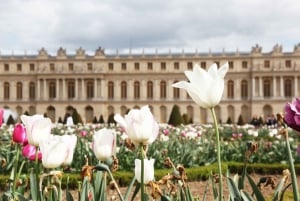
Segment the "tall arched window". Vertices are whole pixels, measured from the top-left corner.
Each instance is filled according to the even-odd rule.
[[[147,98],[149,99],[153,99],[153,82],[152,81],[148,81],[147,84]]]
[[[23,88],[22,90],[23,86],[21,82],[17,82],[16,88],[17,87],[16,93],[16,97],[19,101],[20,100],[23,98]]]
[[[56,82],[54,81],[50,81],[49,84],[49,98],[52,99],[56,98]]]
[[[229,80],[227,84],[227,98],[232,99],[234,98],[234,81],[233,80]]]
[[[85,112],[86,123],[92,123],[94,118],[94,110],[92,106],[87,106],[86,105]]]
[[[161,81],[160,84],[160,97],[161,99],[165,99],[166,97],[166,82],[165,81]]]
[[[35,83],[34,82],[30,82],[29,85],[29,98],[30,100],[34,100],[36,97],[36,92]]]
[[[10,97],[10,86],[9,82],[5,82],[4,85],[4,92],[3,90],[4,94],[3,95],[5,100],[8,100]]]
[[[51,105],[47,107],[47,117],[51,119],[52,122],[55,122],[56,114],[56,110],[54,106]]]
[[[71,99],[75,98],[75,81],[73,80],[69,80],[67,85],[68,89],[68,98]]]
[[[126,99],[127,97],[127,85],[126,81],[122,81],[121,84],[121,99]]]
[[[134,84],[134,99],[139,99],[140,97],[140,82],[139,81],[135,81]]]
[[[179,99],[180,97],[180,89],[176,87],[173,87],[173,98],[175,99]],[[175,83],[178,81],[173,82]]]
[[[166,106],[162,105],[161,107],[160,105],[160,122],[162,123],[166,123],[167,121],[167,110]]]
[[[290,79],[285,79],[284,82],[284,96],[287,97],[292,97],[292,80]]]
[[[89,99],[94,98],[94,82],[91,80],[90,80],[86,82],[86,97]]]
[[[269,79],[265,79],[263,82],[263,91],[264,97],[271,97],[271,83]]]
[[[248,97],[248,82],[246,80],[242,80],[241,85],[241,98],[243,99],[247,99]]]
[[[108,97],[109,99],[113,99],[114,97],[114,83],[111,81],[109,81],[108,84]]]

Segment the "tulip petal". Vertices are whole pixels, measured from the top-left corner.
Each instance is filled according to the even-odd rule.
[[[228,71],[229,67],[229,65],[227,61],[226,63],[221,66],[218,71],[218,74],[220,78],[224,79],[225,76]]]

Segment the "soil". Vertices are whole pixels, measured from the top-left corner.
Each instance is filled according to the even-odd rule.
[[[212,201],[214,200],[211,183],[210,181],[196,181],[192,182],[187,183],[190,189],[193,196],[197,198],[197,200],[201,200]],[[259,182],[260,178],[264,177],[268,177],[271,178],[269,183],[270,184],[263,183],[261,186],[261,191],[263,194],[265,199],[268,200],[272,200],[275,189],[274,189],[280,181],[282,177],[281,175],[260,175],[252,174],[251,176],[256,184]],[[120,200],[119,198],[116,190],[109,190],[108,193],[108,200]],[[293,200],[292,186],[290,186],[286,191],[284,200],[286,201]],[[224,178],[223,183],[223,191],[225,199],[223,200],[228,200],[228,187],[227,182]],[[246,178],[245,187],[245,191],[251,194],[253,192],[252,191],[247,179]],[[121,191],[123,196],[124,196],[127,189],[127,188],[123,187],[119,189]],[[75,191],[72,193],[75,200],[78,200],[78,195]],[[134,200],[136,201],[140,200],[140,194],[139,192],[137,196]],[[290,178],[288,178],[287,183],[286,181],[285,186],[291,182]],[[300,177],[298,177],[298,185],[300,182]],[[202,199],[205,194],[206,199]],[[151,189],[146,189],[150,191],[147,192],[151,192]],[[129,197],[130,199],[128,200],[131,200],[131,196]],[[272,182],[273,184],[273,189],[272,187]],[[233,176],[230,177],[233,178]],[[150,199],[153,200],[155,199]]]

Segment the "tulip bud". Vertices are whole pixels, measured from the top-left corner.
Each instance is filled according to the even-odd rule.
[[[35,161],[36,157],[36,147],[32,145],[28,144],[26,144],[22,149],[22,155],[26,158],[27,158],[32,161]],[[39,150],[38,152],[38,160],[41,160],[42,158],[42,154]]]
[[[12,138],[14,142],[20,144],[24,145],[28,143],[27,137],[26,133],[25,128],[22,124],[16,124],[13,131],[13,135]]]

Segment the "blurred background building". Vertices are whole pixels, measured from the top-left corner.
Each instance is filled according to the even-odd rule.
[[[137,54],[119,54],[117,50],[116,54],[106,54],[103,48],[98,48],[93,56],[86,54],[84,49],[79,48],[74,55],[67,54],[65,49],[59,48],[56,55],[50,55],[44,48],[40,49],[36,55],[0,55],[0,106],[10,108],[20,115],[25,113],[32,114],[45,114],[57,123],[59,117],[63,118],[67,112],[75,108],[85,122],[92,122],[94,118],[98,118],[102,115],[106,121],[109,115],[117,113],[125,114],[130,108],[138,108],[144,105],[149,105],[154,115],[159,122],[163,123],[167,122],[172,108],[176,103],[180,108],[181,114],[185,114],[195,123],[205,123],[212,122],[210,111],[196,105],[184,90],[171,87],[174,82],[186,79],[184,71],[193,69],[193,64],[199,64],[203,69],[208,69],[211,64],[223,65],[225,61],[229,63],[229,71],[225,78],[225,88],[223,97],[220,105],[216,107],[217,118],[223,123],[229,120],[236,123],[241,115],[245,122],[250,122],[252,117],[256,115],[266,118],[275,113],[282,112],[285,104],[299,95],[300,57],[300,43],[294,47],[294,52],[283,52],[281,45],[275,45],[272,51],[265,53],[259,45],[254,46],[249,52],[211,52],[203,53],[196,51],[187,53],[183,51],[179,53],[172,52],[147,54],[143,53]]]

